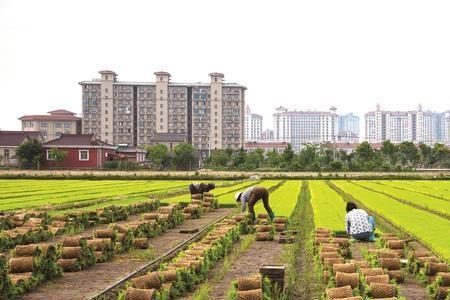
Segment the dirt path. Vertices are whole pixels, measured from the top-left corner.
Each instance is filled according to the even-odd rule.
[[[55,300],[68,299],[75,300],[88,299],[117,281],[141,267],[147,264],[149,260],[127,258],[126,255],[116,257],[113,261],[99,264],[80,272],[72,273],[64,273],[63,277],[49,282],[41,286],[37,290],[24,295],[21,299],[34,300]],[[181,225],[174,229],[169,230],[160,236],[150,239],[150,244],[154,251],[155,257],[158,257],[174,247],[187,240],[195,234],[183,234],[179,233],[180,229],[185,229],[204,228],[213,221],[233,211],[233,209],[227,209],[223,208],[204,215],[199,219],[193,219],[187,220]]]
[[[411,273],[407,272],[406,274],[404,283],[398,285],[399,289],[400,296],[404,297],[408,300],[421,300],[428,299],[428,295],[425,289],[415,277]],[[359,260],[363,259],[361,251],[363,249],[372,249],[376,248],[375,243],[361,242],[354,242],[351,249],[352,251],[353,257],[355,260]]]
[[[239,277],[258,273],[260,268],[263,264],[278,263],[280,262],[283,250],[283,245],[278,243],[278,237],[276,236],[274,241],[268,242],[258,241],[254,241],[244,255],[238,258],[232,263],[228,272],[218,283],[212,283],[212,289],[210,293],[210,299],[227,299],[227,294],[231,286],[231,282]],[[221,265],[215,267],[220,269]],[[214,273],[214,268],[213,270],[209,273]]]

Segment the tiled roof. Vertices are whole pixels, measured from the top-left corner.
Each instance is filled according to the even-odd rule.
[[[106,143],[95,138],[94,134],[62,134],[60,137],[49,141],[42,144],[44,146],[101,146],[114,147],[111,145]]]
[[[58,114],[54,115],[26,115],[19,118],[19,120],[26,121],[76,121],[81,120],[81,118],[73,115],[67,115]]]
[[[40,140],[40,132],[36,132],[16,131],[0,131],[0,146],[19,146],[27,139],[31,140],[32,139],[36,139]]]
[[[72,112],[67,110],[61,109],[57,109],[59,110],[49,111],[48,114],[53,115],[74,115],[76,114]]]
[[[257,148],[267,149],[278,148],[285,148],[287,147],[289,143],[287,142],[279,142],[275,141],[273,142],[247,142],[245,143],[244,148],[248,149]]]

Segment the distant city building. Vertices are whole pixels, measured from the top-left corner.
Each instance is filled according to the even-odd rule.
[[[245,141],[260,141],[261,139],[262,127],[263,117],[257,114],[251,113],[249,106],[246,106],[245,113]]]
[[[336,142],[338,135],[338,117],[335,107],[330,108],[330,111],[289,111],[285,108],[280,106],[273,115],[274,127],[274,140],[279,141],[284,141],[290,143],[295,151],[299,151],[303,144],[310,143],[318,144],[326,142]]]
[[[394,143],[400,143],[404,141],[410,141],[416,143],[423,143],[431,145],[437,142],[445,142],[448,138],[445,132],[445,114],[428,111],[423,111],[421,104],[416,111],[384,111],[377,104],[377,110],[365,114],[365,121],[366,137],[367,141],[374,143],[380,143],[386,140],[389,140]]]
[[[339,125],[338,128],[338,141],[343,142],[358,142],[359,138],[359,116],[354,115],[353,113],[348,113],[350,114],[340,115],[338,118]]]
[[[40,142],[43,140],[41,133],[37,131],[30,132],[24,131],[0,131],[0,166],[19,166],[19,158],[16,154],[17,148],[21,145],[26,142],[34,139]]]
[[[51,111],[46,115],[26,115],[19,118],[22,124],[22,131],[40,131],[45,142],[46,141],[51,140],[57,138],[63,134],[74,134],[81,133],[81,118],[76,116],[75,113],[62,109]]]
[[[448,112],[445,112],[444,129],[444,137],[446,141],[447,144],[450,145],[450,111],[446,111]]]
[[[266,141],[262,141],[260,142],[246,142],[245,144],[245,148],[246,152],[250,152],[256,150],[256,149],[260,149],[264,150],[265,155],[266,153],[275,150],[276,152],[281,154],[284,150],[290,144],[286,142]]]
[[[118,81],[117,74],[112,71],[100,71],[101,78],[97,80],[79,82],[82,88],[83,128],[83,134],[93,133],[103,141],[116,145],[123,144],[130,146],[138,146],[164,144],[171,148],[180,143],[185,142],[190,143],[204,155],[211,149],[222,149],[227,148],[238,149],[244,146],[244,115],[245,87],[235,83],[223,83],[224,75],[220,73],[210,73],[210,83],[171,83],[171,75],[166,72],[155,72],[156,82],[130,82]]]
[[[273,141],[274,139],[274,133],[272,129],[267,129],[263,131],[262,130],[261,137],[261,141]]]
[[[338,134],[337,140],[338,142],[342,142],[357,143],[359,140],[359,136],[353,132],[349,130],[345,131],[339,131]]]

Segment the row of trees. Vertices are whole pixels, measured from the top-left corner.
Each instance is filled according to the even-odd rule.
[[[322,145],[308,144],[303,147],[299,153],[295,153],[289,144],[281,154],[274,150],[265,153],[261,148],[247,153],[244,149],[235,150],[229,149],[212,151],[210,156],[204,160],[204,167],[225,170],[262,170],[267,169],[291,171],[392,171],[411,170],[419,168],[450,168],[450,149],[444,145],[437,143],[433,147],[421,143],[418,147],[411,142],[403,142],[399,144],[394,144],[389,141],[385,141],[380,149],[374,149],[367,141],[358,145],[354,152],[349,153],[344,150],[338,150],[330,145]],[[156,170],[175,169],[190,170],[197,158],[193,145],[186,143],[181,143],[170,150],[164,145],[158,145],[151,147],[146,147],[148,160],[151,168]],[[23,144],[18,148],[16,153],[20,160],[22,166],[30,168],[38,168],[43,157],[44,150],[38,141],[32,140]],[[52,149],[49,154],[54,160],[55,167],[67,157],[66,151],[56,149]]]
[[[170,169],[177,169],[188,170],[192,169],[193,164],[196,159],[195,151],[192,145],[187,143],[182,143],[177,145],[170,151],[165,145],[161,144],[145,147],[145,150],[147,150],[147,157],[150,163],[152,168],[157,170]]]
[[[243,150],[234,151],[230,149],[213,151],[211,156],[206,161],[206,166],[215,169],[253,170],[258,169],[272,169],[293,171],[393,171],[410,170],[420,168],[450,168],[450,149],[442,144],[436,144],[432,147],[421,143],[418,147],[411,142],[403,142],[399,144],[394,144],[389,141],[385,141],[380,149],[375,149],[367,142],[362,142],[352,154],[344,150],[337,150],[331,145],[320,145],[308,144],[303,147],[299,153],[294,153],[290,145],[281,153],[274,150],[265,153],[261,148],[248,153]]]

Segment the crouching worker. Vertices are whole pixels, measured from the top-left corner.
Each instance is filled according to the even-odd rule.
[[[269,204],[269,192],[265,187],[254,186],[249,188],[243,192],[237,192],[235,195],[235,200],[241,203],[242,210],[241,208],[242,213],[245,213],[248,204],[248,208],[252,221],[256,220],[255,219],[254,205],[260,200],[262,200],[264,206],[268,214],[271,221],[275,218],[275,216]]]
[[[375,241],[375,237],[374,233],[375,229],[375,219],[367,214],[367,212],[362,209],[358,209],[355,203],[351,202],[347,202],[346,209],[347,213],[345,219],[346,228],[347,234],[351,235],[355,239],[362,241]]]
[[[202,183],[194,182],[189,185],[190,194],[192,195],[195,194],[202,194],[206,192],[208,192],[216,188],[214,183]]]

